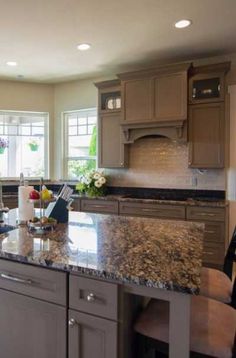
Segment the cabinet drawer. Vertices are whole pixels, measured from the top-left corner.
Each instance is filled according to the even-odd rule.
[[[205,263],[217,265],[221,265],[222,266],[224,259],[225,250],[224,249],[224,245],[213,243],[206,242],[204,243],[203,252],[203,262]]]
[[[4,289],[25,295],[32,297],[55,303],[62,305],[66,305],[66,288],[67,274],[63,272],[60,272],[42,268],[40,268],[29,265],[18,263],[13,262],[1,259],[0,262],[0,288]]]
[[[220,243],[224,244],[225,240],[225,227],[224,223],[218,222],[204,222],[205,226],[204,236],[204,240],[206,243],[209,242],[213,242]]]
[[[225,219],[225,209],[223,208],[219,208],[201,207],[187,207],[187,220],[198,220],[203,222],[208,220],[209,221],[222,221],[222,223]]]
[[[185,219],[185,207],[183,206],[179,206],[160,204],[154,204],[127,202],[120,202],[120,214],[126,215],[143,216],[147,216],[163,218],[170,219]]]
[[[104,213],[118,214],[118,201],[100,200],[94,200],[86,199],[82,199],[81,202],[81,211],[87,212],[91,212]]]
[[[107,318],[116,320],[118,315],[118,286],[114,284],[96,280],[77,276],[73,275],[70,275],[69,284],[69,304],[70,308],[81,311]]]
[[[80,211],[80,199],[76,198],[72,203],[72,207],[74,211]]]

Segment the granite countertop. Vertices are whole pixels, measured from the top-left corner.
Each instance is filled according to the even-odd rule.
[[[55,231],[42,235],[30,233],[25,226],[9,232],[0,236],[0,258],[10,259],[16,261],[85,274],[104,279],[109,279],[125,283],[133,283],[152,287],[156,287],[188,293],[198,293],[200,285],[200,272],[202,264],[202,259],[204,224],[182,221],[162,220],[146,218],[123,217],[112,215],[91,214],[75,212],[69,212],[69,224],[58,224]],[[14,225],[17,213],[16,209],[9,211],[8,222]]]
[[[166,204],[170,205],[191,206],[213,207],[224,207],[228,206],[228,202],[227,200],[215,199],[217,200],[208,201],[191,198],[189,198],[181,200],[177,200],[173,199],[174,200],[158,199],[151,199],[135,198],[133,197],[131,198],[125,195],[109,195],[98,197],[89,197],[84,195],[74,194],[73,193],[72,198],[97,200],[102,200],[106,201],[107,200],[125,202],[131,202],[155,204]]]

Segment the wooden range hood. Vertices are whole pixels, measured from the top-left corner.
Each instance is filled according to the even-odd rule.
[[[191,67],[191,63],[182,63],[180,64],[162,66],[155,68],[132,72],[119,74],[118,77],[121,81],[121,94],[123,106],[122,107],[121,121],[120,123],[124,137],[123,139],[125,144],[129,144],[142,137],[150,136],[165,137],[169,138],[173,140],[186,141],[187,137],[186,122],[187,122],[188,80],[188,72]]]
[[[187,133],[185,126],[185,120],[176,120],[174,121],[169,121],[146,123],[125,124],[121,124],[122,129],[124,136],[124,144],[131,144],[135,141],[143,137],[151,136],[164,137],[174,140],[183,141],[187,141],[187,137],[186,133]]]

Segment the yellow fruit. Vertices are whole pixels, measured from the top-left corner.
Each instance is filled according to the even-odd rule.
[[[45,201],[50,199],[51,198],[51,194],[49,190],[47,189],[43,189],[41,193],[41,197],[43,201],[44,200]]]

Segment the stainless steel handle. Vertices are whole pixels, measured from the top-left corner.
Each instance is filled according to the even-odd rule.
[[[77,323],[75,319],[74,318],[70,318],[68,322],[68,323],[70,327],[74,327],[76,324]]]
[[[33,282],[32,280],[28,279],[23,279],[19,277],[13,276],[9,274],[1,273],[0,276],[1,274],[1,278],[16,282],[21,283],[28,284],[32,284]]]
[[[86,298],[88,302],[94,302],[96,298],[96,297],[93,293],[89,293]]]
[[[210,251],[203,251],[203,254],[211,255],[211,256],[215,255],[214,252]]]
[[[205,233],[211,234],[215,234],[215,231],[211,230],[205,230]]]
[[[109,206],[105,205],[98,205],[94,204],[90,204],[88,205],[94,208],[109,208]]]
[[[162,210],[153,208],[154,209],[145,208],[140,209],[145,212],[154,212],[159,213],[157,212],[162,213],[164,212]]]
[[[200,216],[208,216],[213,217],[216,215],[213,213],[199,213]]]

